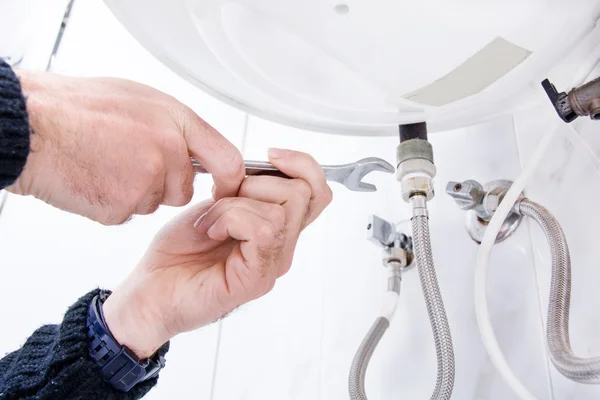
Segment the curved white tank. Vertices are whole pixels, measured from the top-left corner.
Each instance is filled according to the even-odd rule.
[[[478,122],[515,109],[540,88],[539,84],[552,68],[567,59],[566,68],[573,73],[581,72],[577,67],[589,53],[585,48],[579,51],[580,60],[572,57],[571,52],[593,34],[600,11],[600,0],[306,0],[105,0],[118,19],[151,53],[172,69],[207,92],[230,104],[267,119],[307,129],[357,135],[377,135],[396,134],[398,125],[427,120],[432,130],[446,129]]]

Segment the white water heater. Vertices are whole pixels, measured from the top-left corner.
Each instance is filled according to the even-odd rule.
[[[209,0],[105,0],[114,14],[143,46],[174,71],[213,96],[255,115],[281,123],[312,130],[357,135],[395,135],[399,124],[427,121],[432,131],[468,125],[513,111],[542,89],[539,83],[558,65],[573,76],[594,65],[585,65],[597,50],[600,40],[596,24],[600,15],[600,0]]]

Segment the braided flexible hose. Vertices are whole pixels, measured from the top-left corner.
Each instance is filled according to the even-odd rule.
[[[437,376],[435,388],[430,398],[432,400],[449,400],[453,392],[455,369],[453,347],[450,330],[433,263],[425,198],[421,196],[414,196],[413,207],[412,229],[415,259],[417,263],[421,285],[424,296],[433,333],[437,357]],[[351,400],[367,400],[365,389],[365,378],[369,362],[374,351],[389,326],[389,319],[380,316],[375,322],[361,344],[354,358],[351,368],[349,380],[349,391]],[[396,293],[400,293],[400,276],[393,275],[388,281],[388,290]]]
[[[437,357],[437,376],[435,388],[430,398],[432,400],[450,400],[453,389],[455,374],[455,368],[452,338],[443,302],[437,279],[432,255],[428,222],[428,217],[424,215],[412,217],[412,228],[415,258],[417,263],[420,280],[433,333]]]
[[[523,199],[517,206],[518,212],[535,220],[544,232],[550,246],[552,270],[547,329],[547,338],[550,355],[553,364],[560,373],[571,380],[582,383],[600,383],[600,357],[589,358],[585,359],[576,356],[571,349],[569,334],[569,323],[571,288],[571,263],[570,254],[566,238],[558,222],[550,212],[540,205],[527,199]]]
[[[383,317],[378,317],[362,342],[354,358],[351,366],[349,382],[349,391],[351,400],[367,400],[365,389],[365,379],[368,365],[373,353],[384,334],[390,325],[389,320]]]
[[[390,320],[391,316],[382,316],[376,319],[376,320],[363,340],[356,353],[351,366],[349,378],[349,392],[351,400],[367,400],[365,385],[366,374],[371,357],[384,334],[390,325]],[[388,278],[388,293],[395,293],[397,302],[397,297],[400,293],[401,289],[401,273],[402,265],[392,261],[389,265],[390,271],[390,275]]]

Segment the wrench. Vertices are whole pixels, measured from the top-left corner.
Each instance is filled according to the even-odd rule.
[[[362,181],[365,176],[371,172],[378,171],[389,173],[395,173],[395,168],[383,159],[373,157],[369,157],[350,164],[338,165],[322,165],[327,180],[342,184],[351,191],[364,192],[373,192],[377,190],[376,186]],[[253,161],[245,161],[246,175],[250,176],[257,175],[266,175],[286,178],[290,178],[271,164],[267,162]],[[192,159],[192,164],[195,169],[196,173],[209,173],[198,161]]]

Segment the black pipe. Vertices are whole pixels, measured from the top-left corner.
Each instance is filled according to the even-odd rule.
[[[419,139],[427,141],[428,140],[427,135],[427,124],[424,122],[420,123],[411,124],[403,125],[399,125],[399,131],[400,141],[401,143],[407,140],[414,139]]]

